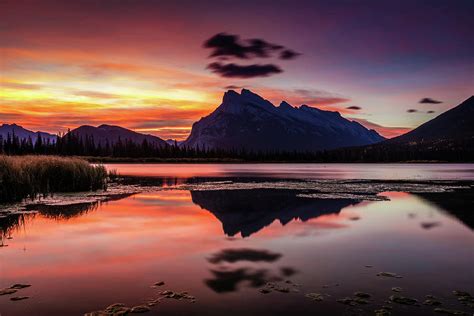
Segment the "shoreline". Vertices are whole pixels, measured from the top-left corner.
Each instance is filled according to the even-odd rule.
[[[345,162],[337,161],[324,161],[302,160],[269,160],[265,161],[257,160],[246,160],[234,158],[184,158],[132,158],[110,157],[100,157],[78,156],[73,156],[86,160],[90,163],[119,164],[123,163],[132,164],[214,164],[294,164],[353,164],[357,165],[372,164],[414,164],[412,165],[421,164],[473,164],[474,161],[462,161],[460,162],[428,160],[416,160],[392,162],[374,162],[352,161]]]

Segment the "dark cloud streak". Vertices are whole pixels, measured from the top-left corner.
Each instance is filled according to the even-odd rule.
[[[281,51],[280,56],[281,59],[293,59],[301,54],[289,49],[285,49],[285,46],[277,44],[270,43],[262,39],[257,38],[241,41],[238,35],[223,33],[218,33],[204,42],[203,47],[213,49],[209,57],[231,57],[243,59],[249,59],[254,57],[265,58],[271,57],[276,52]]]
[[[241,65],[230,62],[222,63],[232,58],[244,59],[263,58],[276,57],[283,60],[289,60],[297,58],[301,54],[285,47],[283,45],[271,43],[259,38],[243,40],[237,35],[222,33],[218,33],[207,40],[203,43],[203,47],[212,50],[209,57],[215,58],[219,61],[208,64],[207,68],[222,77],[235,78],[244,78],[265,77],[283,72],[279,66],[274,64],[261,64]]]
[[[207,68],[213,72],[223,77],[234,78],[243,78],[266,77],[275,74],[283,72],[279,66],[272,64],[264,64],[240,65],[232,63],[227,64],[223,64],[218,62],[215,62],[208,65]]]
[[[427,97],[423,98],[418,102],[421,104],[439,104],[444,102],[437,100]]]
[[[347,107],[346,108],[346,109],[355,110],[361,110],[362,108],[358,106],[349,106]]]
[[[280,53],[280,57],[278,58],[285,60],[289,60],[294,59],[301,55],[302,54],[289,49],[286,49],[281,52]]]
[[[225,86],[224,89],[229,90],[235,90],[245,88],[241,86],[231,85],[227,85],[229,86]]]

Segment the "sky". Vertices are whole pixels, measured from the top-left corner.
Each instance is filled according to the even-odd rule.
[[[115,124],[141,132],[181,140],[187,138],[193,122],[213,111],[221,102],[223,93],[230,88],[248,88],[277,105],[284,100],[296,106],[304,104],[328,110],[339,111],[346,118],[358,121],[387,137],[399,135],[433,118],[474,94],[474,1],[416,1],[301,1],[225,1],[84,0],[68,1],[52,1],[0,0],[0,123],[16,123],[29,129],[58,133],[83,125]]]

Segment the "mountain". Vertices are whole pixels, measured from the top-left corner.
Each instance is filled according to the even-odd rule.
[[[386,143],[393,144],[407,144],[414,145],[426,143],[432,144],[441,143],[446,143],[464,141],[470,141],[474,140],[474,96],[472,96],[459,105],[441,114],[435,118],[423,124],[410,132],[386,141]]]
[[[8,135],[13,136],[13,134],[20,139],[26,139],[31,138],[34,143],[37,139],[38,133],[24,128],[16,124],[2,124],[0,127],[0,135],[3,139],[7,139]],[[56,135],[51,134],[44,132],[38,132],[41,136],[42,140],[46,141],[55,142],[57,137]]]
[[[145,139],[148,143],[156,146],[160,146],[164,147],[169,145],[165,141],[160,138],[156,136],[145,134],[138,133],[128,129],[122,127],[104,124],[97,127],[86,125],[81,126],[69,132],[78,137],[93,137],[95,145],[99,144],[104,145],[107,141],[111,144],[117,143],[119,139],[122,141],[128,140],[134,143],[138,144],[142,144]]]
[[[415,129],[405,134],[376,144],[366,146],[338,149],[328,152],[325,158],[327,161],[350,162],[358,161],[363,162],[395,162],[418,161],[474,162],[474,96],[472,96],[457,106],[441,114],[435,118],[421,125]]]
[[[243,149],[273,151],[310,151],[371,144],[385,140],[376,131],[367,129],[359,123],[345,119],[337,112],[326,111],[304,105],[295,108],[286,102],[282,102],[278,107],[249,90],[243,89],[240,94],[232,90],[227,91],[224,95],[222,103],[214,112],[193,124],[191,133],[183,145],[190,147],[229,149]]]

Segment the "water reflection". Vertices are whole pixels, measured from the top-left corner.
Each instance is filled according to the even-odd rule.
[[[115,170],[122,175],[190,178],[191,177],[218,177],[222,178],[237,177],[259,177],[313,179],[382,179],[389,180],[400,179],[433,180],[437,179],[454,180],[474,180],[474,164],[403,164],[399,163],[389,164],[385,163],[381,164],[372,163],[356,164],[345,164],[341,163],[333,164],[305,163],[268,163],[260,164],[256,163],[242,164],[210,164],[113,164],[105,165],[108,170]]]
[[[263,250],[242,248],[243,249],[224,249],[210,257],[208,261],[213,264],[218,264],[224,262],[231,263],[235,263],[240,261],[263,262],[273,262],[279,259],[282,255],[279,253],[273,253],[267,250]]]
[[[9,245],[6,242],[6,240],[12,239],[13,232],[19,229],[24,226],[25,221],[25,217],[32,215],[18,214],[14,214],[4,217],[0,217],[0,247],[5,247]]]
[[[392,286],[402,287],[405,295],[422,300],[428,294],[438,297],[455,309],[462,309],[451,291],[457,289],[473,291],[472,263],[474,259],[472,231],[447,214],[448,210],[460,218],[466,218],[467,208],[449,203],[451,193],[424,196],[398,192],[384,193],[391,201],[361,202],[349,199],[320,200],[300,197],[290,190],[255,190],[211,191],[194,192],[173,190],[149,191],[106,203],[49,209],[35,206],[36,215],[26,216],[0,226],[15,233],[8,247],[0,248],[0,288],[16,283],[33,284],[21,294],[32,297],[24,302],[10,302],[9,297],[0,297],[1,313],[7,315],[80,315],[119,302],[131,306],[141,304],[158,293],[149,286],[158,281],[165,281],[163,289],[188,291],[198,298],[195,304],[166,300],[153,307],[150,315],[265,315],[302,314],[342,315],[349,312],[337,300],[358,291],[372,293],[374,304],[368,304],[364,313],[370,314],[392,294]],[[259,290],[268,282],[279,282],[284,287],[287,280],[300,284],[300,292],[260,294]],[[424,305],[419,307],[394,306],[393,315],[430,315],[433,309]],[[390,271],[403,275],[403,279],[381,279],[375,275],[380,271]],[[315,302],[304,296],[308,293],[328,293],[323,302]],[[422,223],[442,223],[430,229],[422,229]],[[232,237],[240,234],[249,238]]]
[[[207,261],[215,266],[209,270],[213,278],[203,280],[205,284],[216,293],[224,293],[235,292],[239,290],[239,287],[242,283],[251,288],[259,288],[270,282],[284,281],[284,277],[294,276],[298,271],[292,267],[282,267],[274,273],[270,266],[282,258],[282,254],[269,251],[265,249],[237,248],[224,249],[214,254]],[[271,265],[266,268],[249,266],[248,263],[265,263]]]
[[[432,204],[463,222],[467,226],[474,230],[474,212],[471,210],[474,210],[474,186],[469,189],[458,190],[454,192],[443,194],[428,193],[416,194],[421,197],[426,201]]]
[[[101,201],[88,202],[62,205],[64,204],[53,205],[37,203],[39,204],[29,204],[25,206],[25,210],[20,213],[9,214],[8,216],[0,217],[0,231],[3,236],[10,236],[14,231],[23,228],[27,220],[31,220],[38,214],[45,218],[53,219],[58,221],[71,219],[80,217],[92,211],[97,210],[99,206],[105,203],[124,199],[133,195],[131,192],[126,194],[120,194],[112,195]]]
[[[283,225],[285,225],[294,220],[300,220],[304,222],[323,215],[334,214],[338,214],[342,208],[360,203],[358,200],[346,199],[315,199],[296,196],[298,192],[290,190],[270,189],[256,189],[252,190],[232,190],[210,191],[191,191],[192,202],[211,212],[222,224],[224,233],[229,236],[234,236],[240,233],[243,237],[247,237],[259,231],[277,220]]]
[[[214,278],[205,280],[205,284],[214,291],[218,293],[236,292],[239,284],[246,282],[251,288],[259,288],[263,286],[268,282],[273,281],[280,280],[279,278],[271,275],[268,269],[237,268],[235,269],[210,270]]]

